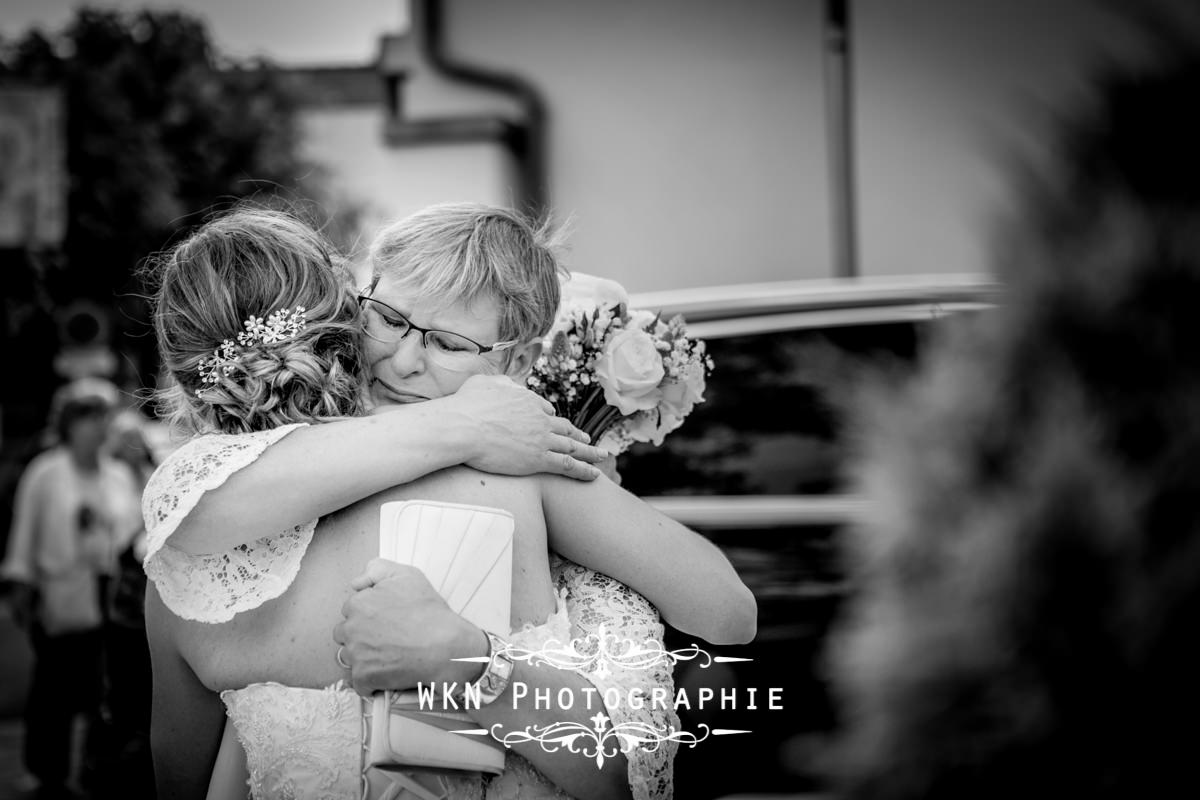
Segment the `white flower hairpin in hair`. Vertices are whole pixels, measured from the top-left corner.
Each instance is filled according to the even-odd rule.
[[[216,384],[222,375],[227,376],[231,374],[243,351],[259,344],[273,344],[291,340],[307,327],[306,307],[298,306],[291,310],[282,309],[271,314],[265,319],[251,315],[243,324],[245,330],[237,334],[236,342],[232,339],[224,339],[212,356],[202,360],[197,368],[204,384]]]

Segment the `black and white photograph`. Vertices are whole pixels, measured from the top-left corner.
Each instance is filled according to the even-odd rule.
[[[0,531],[0,800],[1010,800],[1015,797],[1116,799],[1200,796],[1189,731],[1200,714],[1200,77],[1200,6],[1186,0],[6,0],[0,11]]]

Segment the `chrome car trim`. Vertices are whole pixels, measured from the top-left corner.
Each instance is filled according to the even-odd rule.
[[[937,318],[945,315],[991,308],[992,304],[981,302],[953,301],[947,302],[874,307],[792,311],[792,312],[695,321],[688,317],[688,334],[704,339],[715,339],[780,331],[853,326],[918,321]]]
[[[934,306],[960,302],[994,304],[1002,291],[1000,285],[990,278],[981,275],[947,274],[943,275],[891,276],[838,280],[804,280],[689,288],[632,294],[630,298],[630,307],[662,311],[665,317],[683,314],[691,324],[709,320],[808,311],[875,308],[891,306]]]

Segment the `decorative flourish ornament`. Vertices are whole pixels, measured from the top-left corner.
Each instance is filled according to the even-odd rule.
[[[710,727],[702,723],[699,727],[704,730],[699,734],[676,729],[672,726],[660,728],[641,722],[630,721],[611,726],[609,717],[601,712],[590,718],[592,728],[578,722],[560,722],[542,726],[528,726],[523,730],[500,733],[501,724],[492,725],[491,735],[507,747],[526,742],[537,742],[547,753],[564,749],[594,759],[597,767],[601,768],[605,760],[638,749],[653,753],[665,742],[672,741],[692,747],[710,736]]]
[[[603,623],[596,632],[582,638],[576,638],[565,644],[552,638],[541,649],[531,650],[508,645],[505,652],[513,661],[542,662],[559,669],[578,672],[593,672],[600,677],[608,677],[612,666],[623,669],[648,670],[664,662],[673,667],[679,662],[697,659],[699,668],[706,668],[715,662],[746,661],[751,659],[713,656],[695,644],[676,650],[666,650],[658,640],[648,639],[641,643],[609,633]]]

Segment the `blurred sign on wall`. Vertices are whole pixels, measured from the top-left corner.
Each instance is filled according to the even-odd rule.
[[[2,85],[0,89],[0,247],[41,247],[58,245],[63,239],[66,228],[67,188],[65,126],[65,107],[61,91],[53,88]]]

